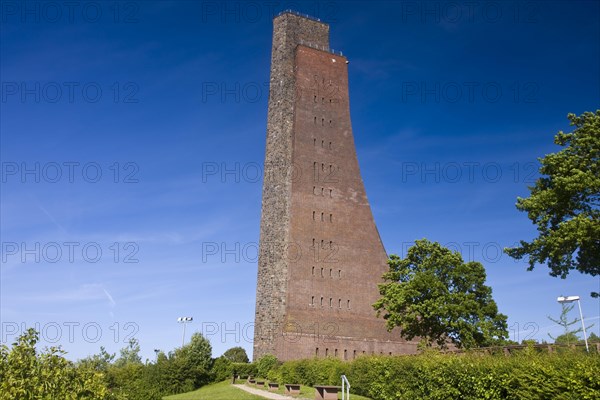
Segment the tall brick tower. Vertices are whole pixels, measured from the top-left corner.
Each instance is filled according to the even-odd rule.
[[[347,59],[329,49],[329,26],[315,19],[292,12],[283,12],[274,19],[265,165],[260,236],[253,359],[272,354],[281,360],[331,356],[350,360],[361,354],[394,354],[415,352],[416,344],[400,339],[398,333],[387,333],[383,319],[376,318],[372,305],[379,296],[377,285],[386,269],[387,256],[375,225],[360,173],[351,126],[349,106]]]

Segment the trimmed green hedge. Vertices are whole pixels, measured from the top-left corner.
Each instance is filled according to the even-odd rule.
[[[579,352],[541,353],[532,348],[520,351],[510,356],[475,353],[459,354],[443,354],[432,352],[414,356],[363,356],[351,362],[343,362],[334,358],[291,361],[273,367],[269,373],[270,377],[282,383],[297,383],[313,386],[317,384],[340,385],[340,374],[346,374],[352,386],[352,392],[378,400],[427,399],[526,399],[600,399],[600,354],[583,354]]]
[[[237,375],[244,376],[257,376],[257,365],[253,363],[231,363],[229,374],[230,378],[235,370]]]

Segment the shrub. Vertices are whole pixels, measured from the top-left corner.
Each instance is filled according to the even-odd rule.
[[[568,399],[600,399],[600,354],[585,354],[575,351],[563,353],[542,353],[532,347],[508,357],[502,354],[487,355],[479,353],[445,354],[433,351],[411,356],[364,356],[348,363],[333,358],[289,361],[284,363],[276,370],[284,383],[299,383],[305,385],[325,384],[340,385],[340,374],[346,374],[352,386],[352,392],[378,400],[429,399],[462,399],[469,400],[492,399],[538,399],[545,398]]]
[[[227,379],[231,377],[233,373],[232,363],[227,357],[221,356],[216,359],[213,364],[212,371],[213,380],[216,382],[220,382]]]
[[[278,361],[276,357],[272,355],[265,355],[258,360],[256,364],[257,364],[257,375],[263,378],[266,378],[269,373],[278,363]]]
[[[235,372],[239,375],[242,376],[255,376],[257,373],[257,365],[253,363],[254,364],[244,363],[231,363],[232,373]]]

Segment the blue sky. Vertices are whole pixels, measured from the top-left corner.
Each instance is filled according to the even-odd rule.
[[[214,355],[239,344],[251,353],[256,281],[256,246],[258,242],[273,14],[289,7],[319,17],[331,25],[331,46],[348,56],[352,122],[361,171],[378,228],[388,253],[403,254],[414,239],[427,238],[461,251],[465,259],[483,262],[499,309],[509,317],[510,339],[543,338],[561,331],[545,317],[559,315],[558,295],[580,295],[586,320],[600,335],[600,303],[588,294],[600,288],[600,280],[572,272],[566,280],[550,277],[545,265],[526,272],[526,264],[498,253],[501,248],[535,236],[535,227],[513,207],[517,196],[525,196],[536,177],[537,157],[557,150],[552,138],[558,130],[570,130],[566,114],[596,110],[600,104],[600,6],[594,1],[565,2],[311,1],[303,2],[177,1],[87,2],[1,2],[0,67],[2,90],[0,117],[2,161],[0,307],[3,343],[11,343],[24,326],[39,326],[43,345],[62,344],[73,360],[97,352],[101,345],[116,353],[132,335],[140,340],[144,358],[154,358],[154,349],[170,350],[181,344],[182,326],[175,321],[181,316],[194,316],[186,332],[201,331],[211,340]]]

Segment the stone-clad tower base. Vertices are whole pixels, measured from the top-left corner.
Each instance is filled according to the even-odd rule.
[[[386,332],[384,320],[376,317],[372,305],[379,297],[377,285],[386,269],[387,256],[375,225],[360,174],[351,127],[348,88],[347,58],[329,51],[329,26],[314,19],[287,12],[275,17],[273,40],[259,259],[254,344],[254,360],[271,353],[281,360],[331,356],[349,360],[363,354],[399,354],[416,352],[416,343],[402,340],[397,332]]]

